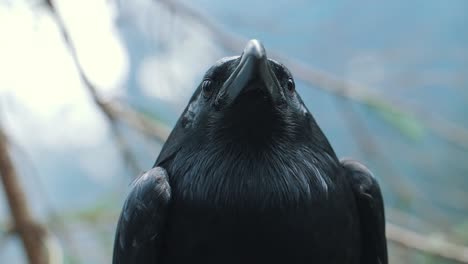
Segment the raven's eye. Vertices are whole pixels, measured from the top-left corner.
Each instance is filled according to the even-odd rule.
[[[288,79],[287,86],[288,91],[293,92],[295,91],[295,84],[293,80],[292,79]]]
[[[209,98],[212,94],[214,90],[214,88],[212,84],[212,81],[208,79],[207,79],[202,82],[202,89],[203,95],[207,98]]]

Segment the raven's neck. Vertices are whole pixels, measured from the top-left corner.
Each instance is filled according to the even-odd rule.
[[[313,196],[324,196],[331,181],[329,177],[335,173],[337,164],[335,158],[322,151],[316,151],[310,146],[292,144],[288,142],[274,141],[274,144],[246,144],[242,142],[231,141],[221,142],[212,141],[201,144],[190,144],[183,147],[167,165],[171,186],[175,192],[175,196],[183,200],[203,204],[208,202],[211,206],[230,207],[265,207],[282,205],[288,207],[293,204],[297,205],[304,201],[310,201]]]

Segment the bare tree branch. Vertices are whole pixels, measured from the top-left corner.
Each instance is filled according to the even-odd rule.
[[[336,105],[340,108],[338,112],[342,114],[343,118],[342,118],[347,124],[350,130],[352,136],[356,141],[358,147],[368,161],[377,160],[382,172],[385,172],[385,179],[387,181],[391,184],[392,191],[396,193],[399,199],[407,200],[411,200],[413,197],[414,188],[410,188],[405,182],[405,179],[396,171],[392,165],[384,155],[378,143],[374,138],[371,132],[367,129],[366,125],[355,110],[349,101],[345,101],[338,97]]]
[[[365,121],[353,107],[350,101],[346,101],[341,98],[337,98],[337,106],[339,107],[339,111],[350,129],[351,135],[356,141],[359,149],[368,161],[375,161],[375,163],[383,174],[385,183],[389,183],[391,189],[397,196],[400,202],[409,204],[416,199],[425,199],[426,201],[430,200],[424,192],[414,186],[410,186],[410,182],[404,177],[398,171],[381,148],[379,142],[367,127]],[[431,203],[424,203],[421,207],[425,212],[429,212],[433,219],[431,220],[442,220],[444,215],[437,211]]]
[[[108,107],[117,117],[128,125],[138,130],[142,133],[163,143],[169,135],[171,128],[165,124],[148,118],[136,111],[129,107],[125,104],[116,102],[111,102]]]
[[[110,107],[101,97],[98,93],[98,91],[93,83],[87,77],[79,61],[76,49],[67,30],[62,18],[55,7],[54,2],[50,0],[46,0],[45,3],[51,12],[53,16],[72,57],[81,79],[83,83],[92,97],[93,100],[96,105],[101,111],[107,119],[111,127],[115,139],[124,159],[129,165],[136,175],[140,170],[138,163],[135,159],[130,146],[121,132],[118,127],[117,117]]]
[[[79,255],[80,249],[70,233],[66,223],[60,217],[59,213],[53,205],[46,191],[44,183],[40,179],[38,171],[35,166],[31,158],[26,151],[26,150],[14,142],[9,142],[11,147],[9,148],[15,150],[21,154],[22,164],[31,169],[31,184],[35,186],[35,190],[39,192],[42,199],[42,202],[46,207],[51,220],[49,225],[47,221],[47,225],[53,233],[62,235],[60,237],[67,248],[73,252],[79,261]],[[10,230],[10,233],[14,232],[14,230]],[[49,248],[49,252],[54,249]],[[0,239],[0,247],[2,242]]]
[[[45,246],[47,234],[45,227],[34,221],[29,208],[28,205],[25,194],[22,189],[18,180],[18,176],[8,151],[7,137],[0,126],[0,174],[6,196],[14,222],[14,230],[20,235],[30,264],[46,264],[48,261],[47,247]]]
[[[427,235],[422,235],[408,229],[390,223],[386,223],[386,229],[387,239],[392,242],[399,244],[401,246],[409,248],[418,250],[425,253],[447,259],[455,261],[462,263],[468,263],[468,249],[467,247],[451,243],[443,240],[439,240],[435,241],[430,239]]]

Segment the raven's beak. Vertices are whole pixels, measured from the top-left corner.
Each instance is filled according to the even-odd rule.
[[[282,97],[283,93],[280,84],[271,68],[264,48],[260,41],[253,39],[248,42],[244,50],[239,63],[235,70],[225,82],[217,96],[217,101],[222,100],[228,105],[230,104],[247,88],[250,81],[258,81],[257,89],[264,89],[268,95],[270,95],[273,101],[275,101]]]

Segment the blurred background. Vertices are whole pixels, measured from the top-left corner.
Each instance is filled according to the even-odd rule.
[[[350,0],[332,1],[279,0],[274,2],[257,0],[219,1],[211,0],[83,0],[79,1],[65,0],[0,0],[0,174],[0,263],[24,263],[45,251],[50,263],[110,263],[115,225],[131,180],[152,166],[165,139],[208,67],[221,57],[240,54],[247,39],[256,38],[263,42],[269,55],[287,65],[294,75],[299,92],[340,157],[351,156],[367,164],[377,177],[383,190],[386,207],[390,263],[468,263],[468,2],[464,0],[439,1],[435,0],[393,1]]]

